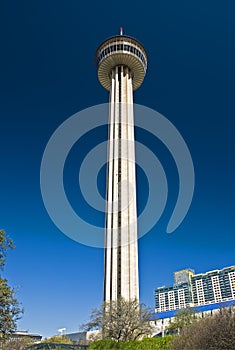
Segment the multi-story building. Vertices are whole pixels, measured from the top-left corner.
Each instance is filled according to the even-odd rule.
[[[188,269],[182,270],[174,273],[174,285],[167,287],[163,286],[155,289],[155,312],[162,312],[197,306],[229,301],[231,300],[235,300],[235,265],[221,270],[215,270],[200,274],[195,274],[193,269]]]
[[[183,283],[178,285],[174,284],[173,286],[165,287],[165,286],[158,288],[155,292],[155,304],[156,312],[160,312],[164,311],[173,310],[189,307],[191,303],[191,297],[189,285],[188,283]]]
[[[235,299],[235,265],[230,267],[219,270],[210,271],[204,274],[197,274],[192,276],[191,281],[192,294],[193,298],[193,302],[195,306],[208,304],[226,301],[233,300]]]
[[[182,308],[186,308],[192,305],[192,297],[190,285],[190,279],[194,272],[193,270],[189,269],[178,271],[174,273],[174,278],[175,282],[174,285],[168,287],[164,286],[160,287],[155,290],[155,306],[156,312],[161,312],[165,311],[181,309]]]

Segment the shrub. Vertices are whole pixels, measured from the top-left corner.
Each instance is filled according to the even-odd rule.
[[[146,338],[142,340],[135,340],[126,342],[120,341],[110,340],[112,339],[100,340],[95,342],[90,345],[89,350],[103,350],[116,349],[137,350],[171,350],[171,346],[172,336],[167,336],[163,338]]]
[[[172,342],[172,350],[200,350],[204,349],[209,350],[235,350],[235,307],[232,308],[222,309],[213,316],[208,316],[197,321],[190,325],[183,328],[181,333],[179,336],[175,336]]]

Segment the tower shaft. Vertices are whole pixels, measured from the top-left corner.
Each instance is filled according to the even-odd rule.
[[[147,66],[147,55],[143,46],[139,41],[129,36],[123,35],[122,30],[119,35],[111,37],[104,41],[97,49],[95,57],[97,68],[98,78],[102,86],[110,92],[109,134],[107,172],[107,192],[106,197],[107,201],[106,210],[105,241],[105,260],[104,283],[104,301],[113,301],[121,297],[128,301],[135,299],[139,300],[138,259],[137,230],[136,187],[135,160],[134,127],[133,98],[133,91],[140,87],[145,77]]]
[[[105,272],[104,287],[104,301],[116,300],[120,296],[127,300],[139,299],[138,262],[137,229],[136,186],[135,161],[134,128],[133,95],[132,74],[129,68],[123,65],[118,65],[112,69],[111,74],[109,136],[108,158],[107,181],[107,197],[106,220]]]

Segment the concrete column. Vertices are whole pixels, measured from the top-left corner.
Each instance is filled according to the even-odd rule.
[[[108,158],[107,181],[107,199],[106,222],[105,274],[104,297],[104,301],[115,300],[121,296],[126,300],[139,299],[138,266],[137,225],[136,194],[135,150],[134,141],[133,89],[132,86],[132,78],[130,70],[124,66],[117,66],[112,71],[112,79],[110,95],[110,116],[109,135]]]

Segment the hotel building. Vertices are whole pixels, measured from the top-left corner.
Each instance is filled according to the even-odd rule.
[[[215,270],[204,273],[196,274],[195,275],[194,270],[190,269],[181,270],[174,273],[174,285],[167,287],[163,286],[155,289],[155,312],[162,312],[180,309],[190,307],[194,307],[223,302],[227,302],[235,299],[235,266],[230,267],[227,267],[220,270]]]

